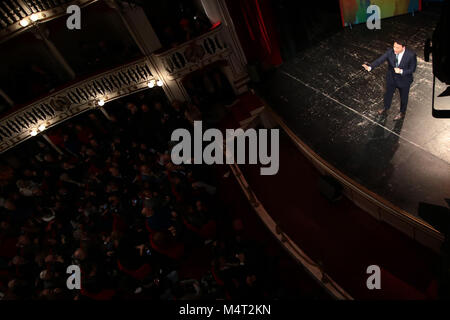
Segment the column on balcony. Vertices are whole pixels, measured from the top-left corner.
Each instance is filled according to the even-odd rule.
[[[247,61],[234,26],[233,22],[227,7],[225,0],[200,0],[205,12],[213,25],[221,22],[224,28],[224,34],[225,40],[230,48],[232,53],[228,58],[228,66],[224,68],[224,71],[231,83],[236,94],[244,93],[248,90],[247,84],[249,80],[247,69]]]
[[[122,2],[120,3],[111,0],[109,3],[111,7],[115,8],[119,13],[128,30],[143,54],[146,56],[149,62],[151,72],[156,79],[160,79],[163,83],[162,87],[170,101],[177,100],[183,101],[188,99],[188,96],[183,86],[177,80],[173,80],[169,78],[163,66],[152,53],[161,48],[161,44],[157,36],[142,7]]]

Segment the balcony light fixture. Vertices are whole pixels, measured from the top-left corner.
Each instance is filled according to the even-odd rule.
[[[46,125],[45,124],[42,124],[38,127],[39,131],[42,131],[40,132],[44,131],[46,129]]]
[[[150,80],[148,83],[148,87],[151,88],[153,88],[155,85],[155,80]]]
[[[35,136],[36,136],[38,132],[36,131],[38,130],[34,129],[30,132],[30,135],[34,137]]]
[[[100,99],[98,102],[98,104],[100,107],[104,106],[105,102],[105,100],[104,99]]]
[[[37,21],[39,18],[38,14],[35,13],[30,16],[30,20],[33,22]]]
[[[159,81],[158,79],[157,84],[160,88],[163,84],[164,83],[160,80]]]
[[[26,19],[24,19],[19,22],[22,27],[25,27],[29,25],[29,23],[28,19],[24,18]]]

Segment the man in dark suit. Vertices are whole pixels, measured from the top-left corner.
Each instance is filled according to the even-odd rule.
[[[384,108],[377,111],[381,116],[390,108],[394,92],[398,87],[400,94],[401,106],[399,114],[393,119],[396,121],[404,118],[406,112],[410,87],[413,80],[413,73],[415,72],[417,64],[417,58],[415,52],[406,48],[406,43],[403,41],[395,41],[393,47],[389,49],[384,54],[369,65],[363,64],[363,67],[369,72],[380,65],[386,60],[388,63],[388,68],[386,76],[386,90],[384,98]]]

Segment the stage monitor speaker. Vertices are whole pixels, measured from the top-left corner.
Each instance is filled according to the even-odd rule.
[[[319,179],[318,185],[319,191],[323,196],[329,200],[329,201],[334,202],[342,198],[342,187],[338,181],[332,177],[330,176],[321,176]]]

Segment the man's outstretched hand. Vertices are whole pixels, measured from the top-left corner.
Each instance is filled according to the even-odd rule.
[[[371,67],[366,64],[361,65],[364,67],[366,71],[371,71]]]

